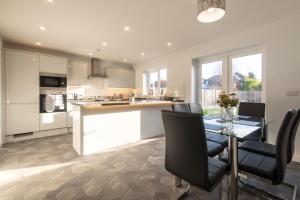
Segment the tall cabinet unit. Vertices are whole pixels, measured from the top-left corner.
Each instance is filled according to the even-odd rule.
[[[32,132],[39,131],[39,55],[31,53],[21,52],[13,50],[5,50],[5,57],[4,55],[5,63],[6,85],[6,135],[11,135]]]

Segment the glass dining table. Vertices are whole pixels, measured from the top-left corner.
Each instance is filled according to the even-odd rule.
[[[258,118],[247,116],[236,116],[232,122],[221,120],[219,116],[204,116],[203,118],[206,131],[224,135],[228,136],[228,157],[230,165],[230,169],[228,198],[230,200],[237,200],[238,198],[238,143],[240,140],[244,140],[248,137],[258,132],[261,138],[266,137],[267,126],[275,120],[264,118]]]

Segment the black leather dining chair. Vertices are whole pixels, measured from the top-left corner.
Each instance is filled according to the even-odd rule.
[[[209,157],[215,157],[215,156],[220,154],[224,151],[224,147],[220,144],[216,142],[210,140],[206,142],[208,143],[207,144],[208,152]],[[173,111],[181,112],[185,112],[189,113],[191,112],[189,104],[185,103],[182,103],[178,104],[173,104],[172,107]],[[202,111],[202,108],[200,104],[201,109]]]
[[[172,109],[173,111],[182,112],[190,112],[190,108],[188,104],[189,103],[177,103],[179,104],[174,104],[172,105]]]
[[[288,132],[291,132],[292,124],[297,113],[295,110],[291,109],[286,114],[283,120],[279,130],[277,139],[276,144],[276,157],[272,157],[243,150],[239,149],[238,152],[238,164],[239,170],[270,180],[271,180],[273,185],[283,184],[293,188],[293,197],[296,198],[296,192],[297,188],[289,184],[284,183],[284,179],[286,170],[287,162],[287,150],[286,146],[288,142]],[[257,190],[259,192],[256,194],[264,193],[262,194],[267,194],[273,198],[280,199],[280,197],[269,192],[263,190],[252,185],[248,185],[247,183],[240,181],[245,185],[249,186]],[[221,160],[228,163],[228,155],[225,155]]]
[[[255,117],[260,118],[265,118],[265,103],[256,103],[244,102],[240,102],[239,105],[238,111],[238,115],[247,116]]]
[[[223,135],[218,134],[211,132],[206,131],[206,137],[209,142],[208,143],[212,142],[220,144],[225,148],[228,146],[228,137]],[[199,113],[203,115],[204,114],[202,106],[200,103],[189,103],[189,107],[191,112],[194,113]]]
[[[250,140],[242,143],[239,148],[243,150],[249,151],[255,153],[261,154],[267,156],[276,157],[276,146],[272,144],[258,142],[256,141],[250,141]],[[299,125],[300,121],[300,109],[298,109],[296,117],[295,117],[293,123],[292,121],[291,131],[287,133],[288,135],[288,140],[286,148],[287,148],[287,163],[291,163],[294,154],[295,148],[295,140]]]
[[[238,115],[241,116],[249,116],[255,118],[265,118],[265,103],[256,103],[244,102],[240,102],[239,104],[238,111]],[[263,130],[259,130],[241,139],[239,139],[239,142],[242,142],[248,140],[261,141],[265,142],[267,138],[267,127],[264,127]]]
[[[190,103],[188,104],[191,112],[194,113],[199,113],[203,115],[204,115],[204,112],[201,104],[200,103],[192,102],[194,103]]]
[[[207,145],[205,131],[202,115],[200,114],[162,110],[162,116],[166,137],[165,165],[165,169],[177,177],[184,180],[190,184],[187,189],[178,199],[181,199],[188,194],[191,185],[210,192],[219,184],[219,197],[222,198],[222,181],[227,169],[227,164],[216,159],[208,157]]]

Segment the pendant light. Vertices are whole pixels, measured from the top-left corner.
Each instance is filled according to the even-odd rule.
[[[198,6],[197,20],[204,23],[210,23],[218,20],[222,18],[225,14],[225,0],[198,0],[197,6]]]

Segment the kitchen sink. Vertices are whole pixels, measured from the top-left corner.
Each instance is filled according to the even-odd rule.
[[[131,103],[127,102],[115,102],[111,103],[102,103],[102,106],[108,106],[121,105],[128,105]]]

